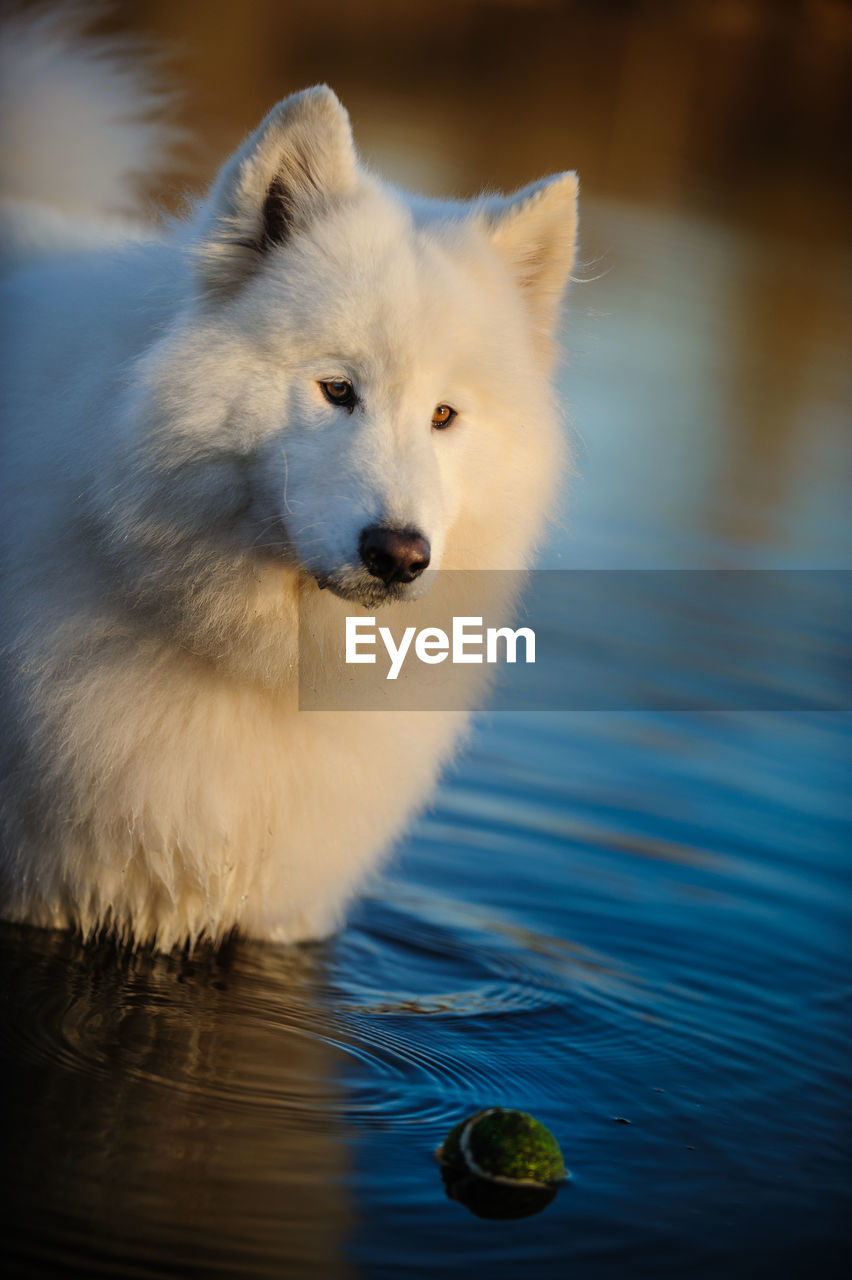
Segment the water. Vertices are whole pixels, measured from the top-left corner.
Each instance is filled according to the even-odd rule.
[[[670,714],[625,712],[481,712],[470,744],[387,873],[354,908],[346,931],[326,944],[289,950],[240,942],[216,957],[129,957],[40,931],[0,925],[6,1157],[2,1174],[5,1251],[21,1273],[99,1276],[367,1277],[568,1276],[832,1276],[850,1232],[849,1126],[852,712]],[[686,286],[673,258],[654,261],[656,341],[649,336],[647,279],[629,274],[642,226],[631,211],[602,210],[620,236],[623,283],[597,285],[602,306],[576,312],[564,385],[584,430],[580,479],[542,561],[559,567],[849,564],[840,403],[823,398],[798,410],[809,448],[789,446],[786,477],[768,443],[781,499],[749,489],[748,469],[726,460],[730,421],[720,410],[719,364],[701,351],[700,328],[678,329],[702,292],[701,278]],[[484,1221],[446,1197],[433,1152],[456,1120],[490,1103],[532,1110],[560,1139],[573,1178],[541,1214],[516,1221]],[[692,411],[639,393],[648,375],[665,385],[669,339],[686,364]],[[735,507],[747,509],[764,534],[737,541],[728,522]],[[823,640],[816,618],[797,650],[820,669]],[[703,244],[701,228],[685,221],[681,233]],[[642,352],[626,351],[628,334],[641,334]]]
[[[849,912],[849,715],[513,715],[482,719],[474,744],[379,890],[359,903],[345,932],[327,945],[290,950],[240,943],[216,958],[120,957],[46,932],[3,926],[3,950],[6,1248],[28,1274],[42,1266],[92,1275],[467,1275],[472,1265],[496,1277],[547,1275],[827,1275],[848,1223]],[[530,1109],[558,1135],[574,1178],[541,1215],[518,1221],[482,1221],[446,1198],[432,1153],[456,1119],[490,1102]]]
[[[852,903],[852,713],[731,711],[711,714],[482,712],[469,746],[383,876],[354,908],[345,932],[326,944],[289,950],[238,942],[219,955],[132,957],[42,931],[0,925],[0,1062],[6,1111],[0,1201],[6,1222],[0,1249],[19,1275],[349,1277],[757,1277],[838,1275],[850,1243],[849,1108]],[[849,262],[834,243],[660,205],[586,199],[583,266],[565,338],[564,394],[577,430],[579,477],[541,563],[562,568],[849,567],[852,554],[848,414]],[[514,1221],[483,1221],[446,1196],[432,1152],[459,1117],[493,1103],[532,1110],[560,1139],[573,1178],[541,1214]],[[573,130],[593,164],[609,127],[593,112],[545,111],[531,89],[559,85],[566,43],[547,39],[536,52],[558,60],[545,77],[513,43],[533,106],[517,126],[510,182],[561,164],[561,130]],[[472,164],[486,158],[482,181],[495,180],[493,148],[453,143],[458,117],[406,82],[430,123],[437,187],[468,189]],[[324,40],[289,85],[329,76],[356,93],[361,58]],[[639,118],[649,137],[637,148],[622,127],[622,160],[676,186],[676,171],[652,164],[660,122],[684,117],[679,105]],[[739,169],[742,210],[800,216],[790,183],[760,187]],[[282,88],[257,50],[238,65],[251,89],[246,125]],[[382,163],[395,148],[387,102],[359,104],[373,155]],[[469,101],[490,145],[499,84]],[[216,35],[191,6],[167,6],[187,21],[187,47]],[[204,65],[216,95],[237,92],[212,55]],[[641,91],[669,84],[640,49]],[[235,11],[230,36],[268,40]],[[591,41],[601,75],[611,63],[608,40]],[[635,97],[624,91],[622,116],[634,115]],[[580,102],[597,97],[575,77]],[[801,638],[818,659],[820,636]]]

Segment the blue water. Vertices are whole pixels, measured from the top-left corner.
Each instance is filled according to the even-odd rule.
[[[237,942],[218,955],[132,957],[38,930],[0,925],[3,974],[0,1049],[3,1085],[2,1249],[16,1274],[105,1276],[380,1277],[826,1277],[839,1274],[850,1243],[850,1095],[852,971],[852,712],[548,713],[482,711],[469,744],[385,874],[355,906],[345,931],[326,944],[289,950]],[[571,333],[578,355],[564,376],[585,436],[567,525],[556,533],[544,562],[566,566],[849,565],[849,513],[836,409],[818,400],[797,411],[809,444],[788,445],[784,475],[754,459],[755,474],[775,476],[770,494],[727,457],[731,419],[719,397],[719,350],[707,357],[707,329],[684,324],[684,276],[674,269],[649,313],[645,285],[624,286]],[[530,1110],[557,1135],[573,1177],[540,1214],[517,1220],[482,1220],[446,1196],[433,1151],[459,1118],[493,1104]],[[750,542],[730,524],[734,510],[749,517]],[[800,637],[819,659],[821,637]]]
[[[670,715],[508,713],[482,718],[472,747],[408,841],[390,876],[356,907],[348,928],[330,944],[291,951],[240,944],[218,958],[130,958],[82,947],[62,936],[4,926],[4,1056],[6,1246],[25,1274],[226,1275],[466,1276],[473,1265],[493,1276],[726,1276],[835,1274],[849,1223],[850,891],[852,714]],[[457,1119],[490,1103],[531,1110],[557,1134],[573,1177],[543,1214],[516,1221],[483,1221],[446,1197],[432,1152]]]
[[[424,1115],[379,1125],[359,1151],[361,1203],[368,1205],[354,1250],[370,1274],[377,1259],[408,1258],[406,1275],[463,1274],[473,1253],[497,1275],[511,1277],[533,1262],[549,1275],[703,1275],[784,1274],[797,1256],[805,1274],[819,1274],[846,1229],[843,1186],[848,1196],[849,951],[850,897],[849,717],[646,717],[577,715],[555,724],[531,717],[513,723],[508,747],[504,724],[488,724],[436,814],[423,823],[404,866],[407,874],[390,903],[367,905],[360,926],[392,946],[393,960],[380,971],[384,991],[380,1033],[400,1037]],[[502,1224],[472,1222],[451,1205],[436,1214],[433,1188],[409,1155],[426,1122],[436,1142],[448,1119],[490,1101],[533,1110],[560,1136],[574,1179],[543,1217]],[[355,1005],[376,1011],[373,984],[352,990]],[[387,1178],[395,1188],[395,1204],[388,1214]]]

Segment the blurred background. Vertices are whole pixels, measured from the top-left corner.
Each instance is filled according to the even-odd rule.
[[[451,1278],[705,1279],[846,1276],[852,1217],[849,1159],[852,715],[847,711],[758,712],[732,708],[714,713],[482,713],[461,759],[339,935],[320,947],[287,949],[238,942],[216,956],[120,956],[61,935],[0,924],[3,1012],[0,1052],[8,1154],[0,1173],[1,1248],[21,1275]],[[329,81],[349,108],[363,155],[390,178],[433,195],[470,196],[572,166],[582,176],[582,248],[563,326],[560,389],[578,460],[543,563],[563,567],[851,567],[852,6],[840,0],[227,0],[127,0],[101,12],[97,26],[162,50],[178,123],[190,132],[179,167],[146,194],[176,210],[278,98],[313,81]],[[539,1217],[487,1222],[446,1197],[432,1152],[461,1117],[493,1103],[531,1110],[558,1135],[574,1179]],[[849,630],[806,617],[790,651],[814,657],[830,691],[849,664]],[[702,618],[700,586],[670,603]],[[845,578],[829,574],[848,611]],[[766,673],[785,688],[791,671]]]
[[[364,157],[390,178],[429,195],[469,196],[486,188],[511,189],[549,172],[575,167],[582,182],[582,246],[565,327],[564,399],[577,436],[579,477],[567,508],[570,535],[549,560],[580,565],[846,565],[850,556],[852,281],[852,8],[846,0],[333,0],[242,0],[125,0],[101,26],[146,37],[167,54],[167,80],[181,89],[175,113],[194,139],[181,156],[181,180],[160,183],[153,195],[174,208],[187,184],[208,181],[225,155],[281,96],[312,82],[327,80],[347,104]]]

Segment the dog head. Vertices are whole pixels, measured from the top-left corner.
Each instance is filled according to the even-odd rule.
[[[220,353],[208,383],[215,388],[228,372],[242,390],[221,393],[231,406],[231,427],[245,448],[257,551],[284,558],[339,594],[369,605],[418,594],[426,567],[515,567],[524,561],[554,473],[556,438],[546,376],[558,306],[573,263],[576,226],[576,178],[568,173],[535,184],[512,197],[448,204],[406,197],[378,181],[358,163],[346,112],[330,90],[320,86],[280,103],[223,169],[201,216],[197,245],[198,317],[209,353]]]
[[[107,497],[92,519],[106,530],[103,546],[127,599],[194,651],[214,653],[275,675],[284,666],[281,613],[319,586],[366,608],[413,600],[431,582],[433,569],[522,569],[542,526],[559,470],[562,436],[549,382],[557,310],[573,263],[576,225],[576,180],[572,173],[545,179],[512,196],[446,203],[407,196],[379,181],[357,159],[346,114],[331,90],[317,87],[282,102],[223,168],[207,199],[167,252],[176,306],[131,376],[98,493]]]

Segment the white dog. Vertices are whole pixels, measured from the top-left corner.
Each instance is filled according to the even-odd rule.
[[[562,173],[509,196],[446,204],[407,196],[365,170],[357,159],[345,110],[330,89],[318,86],[283,100],[225,165],[208,195],[183,224],[147,229],[114,211],[132,209],[131,172],[157,160],[162,138],[145,118],[150,103],[141,84],[100,50],[77,42],[57,19],[39,19],[8,34],[3,72],[5,178],[2,685],[2,913],[9,919],[169,947],[230,932],[285,942],[324,936],[338,924],[345,904],[426,796],[463,726],[463,713],[297,710],[297,617],[321,638],[357,610],[422,624],[424,568],[514,569],[526,566],[552,497],[563,449],[549,378],[558,308],[575,256],[576,178]]]

